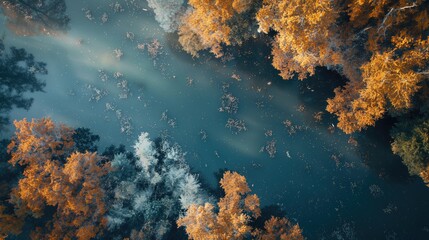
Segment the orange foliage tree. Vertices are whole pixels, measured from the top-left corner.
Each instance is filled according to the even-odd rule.
[[[413,98],[418,92],[423,84],[428,78],[429,38],[421,33],[429,28],[429,19],[424,5],[420,6],[418,1],[409,6],[403,1],[394,4],[390,1],[380,1],[389,6],[390,10],[386,10],[381,15],[382,5],[368,5],[367,1],[362,1],[369,6],[366,12],[355,7],[362,8],[362,5],[349,5],[352,21],[359,21],[355,25],[362,25],[361,15],[371,18],[380,18],[375,26],[367,27],[369,32],[367,48],[372,53],[372,57],[360,67],[360,80],[352,79],[342,88],[335,89],[335,97],[328,100],[327,110],[338,116],[338,127],[348,134],[376,124],[375,122],[389,112],[403,112],[413,107]],[[420,23],[415,25],[415,15],[417,15]]]
[[[95,237],[106,224],[104,216],[106,209],[104,201],[104,194],[101,184],[101,178],[108,173],[110,168],[108,164],[102,164],[101,158],[95,153],[71,153],[74,145],[73,138],[73,130],[63,125],[56,125],[51,119],[46,118],[38,120],[33,120],[29,122],[25,119],[21,121],[15,121],[16,133],[8,147],[11,154],[10,163],[14,165],[18,164],[24,167],[23,178],[19,180],[18,186],[12,190],[10,201],[15,205],[15,213],[17,217],[24,217],[28,215],[39,218],[43,215],[46,206],[53,206],[56,210],[52,220],[47,223],[45,229],[38,228],[32,234],[32,239],[90,239]]]
[[[308,1],[296,0],[264,0],[262,8],[258,12],[256,18],[259,24],[259,30],[267,34],[271,28],[277,32],[273,45],[273,66],[281,72],[280,75],[285,79],[291,79],[296,72],[300,80],[309,75],[313,75],[316,66],[335,65],[339,63],[340,55],[336,52],[340,46],[338,41],[334,41],[334,31],[332,30],[338,16],[338,11],[334,8],[333,1],[327,0],[312,0]]]
[[[200,206],[194,204],[189,207],[185,216],[181,217],[177,222],[178,226],[186,227],[186,231],[190,239],[226,239],[243,239],[252,235],[259,239],[274,239],[273,236],[282,236],[282,239],[303,239],[299,226],[291,224],[287,219],[272,218],[265,223],[265,230],[254,230],[249,224],[252,219],[256,219],[261,215],[259,199],[255,194],[250,194],[250,189],[247,184],[245,177],[235,172],[226,171],[224,174],[220,184],[226,195],[219,200],[217,214],[214,206],[210,202]]]
[[[240,43],[240,36],[232,36],[232,27],[229,22],[234,18],[248,11],[252,7],[253,0],[190,0],[188,3],[191,7],[187,14],[182,18],[182,24],[179,28],[179,40],[184,50],[194,56],[198,56],[198,51],[208,49],[217,57],[222,57],[222,44],[227,45],[234,43]],[[245,23],[242,27],[246,28]]]

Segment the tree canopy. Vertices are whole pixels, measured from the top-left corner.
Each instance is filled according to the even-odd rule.
[[[70,21],[69,17],[66,14],[66,4],[64,0],[4,0],[0,2],[0,8],[2,8],[4,14],[7,18],[7,25],[10,30],[16,34],[26,36],[43,34],[50,35],[55,35],[61,32],[66,32],[69,27],[68,25]]]
[[[265,222],[265,229],[254,229],[251,225],[252,220],[260,217],[261,213],[259,199],[256,194],[250,194],[251,191],[247,184],[245,177],[235,172],[226,171],[220,181],[220,187],[225,191],[225,196],[221,198],[217,204],[217,210],[213,204],[207,202],[203,205],[194,204],[189,207],[185,215],[177,221],[178,227],[185,227],[189,238],[197,240],[208,239],[224,240],[231,239],[244,239],[252,236],[257,239],[268,239],[300,240],[304,239],[298,225],[294,225],[285,218],[279,218],[273,217],[269,220]]]
[[[9,123],[9,119],[8,114],[14,107],[21,108],[28,110],[33,102],[32,98],[24,97],[25,93],[30,92],[43,91],[45,84],[38,76],[47,74],[46,64],[42,62],[37,62],[32,54],[27,53],[25,49],[19,49],[12,47],[8,50],[5,48],[3,39],[0,39],[0,129]]]

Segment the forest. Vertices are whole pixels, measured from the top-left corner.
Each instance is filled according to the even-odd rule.
[[[284,215],[265,214],[258,195],[253,194],[243,174],[225,169],[217,174],[218,188],[210,188],[187,163],[185,149],[165,136],[150,138],[148,132],[141,132],[130,149],[124,145],[112,145],[101,151],[96,143],[103,137],[84,127],[73,128],[47,117],[38,119],[10,119],[10,113],[16,109],[29,110],[34,100],[28,94],[38,92],[43,93],[47,83],[42,78],[48,74],[47,65],[22,48],[15,47],[3,37],[0,41],[0,138],[8,126],[13,124],[14,132],[10,138],[0,140],[0,239],[218,239],[305,240],[305,232],[296,221]],[[391,151],[401,158],[410,175],[418,176],[429,188],[429,2],[424,0],[382,0],[232,0],[146,0],[160,26],[165,32],[173,35],[181,49],[196,60],[203,54],[209,54],[220,60],[224,59],[235,49],[239,49],[249,41],[259,39],[272,50],[266,59],[284,80],[305,81],[321,68],[334,71],[343,77],[344,82],[333,90],[333,97],[326,99],[326,112],[335,117],[336,127],[351,136],[379,127],[379,122],[386,118],[393,119],[390,127]],[[65,0],[2,0],[0,4],[1,13],[5,16],[8,30],[21,37],[42,36],[54,38],[67,32],[71,28]]]

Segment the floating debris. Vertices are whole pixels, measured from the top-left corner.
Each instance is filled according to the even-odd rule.
[[[89,100],[90,101],[95,101],[97,102],[102,98],[107,95],[108,95],[108,92],[105,90],[98,89],[98,88],[92,85],[88,84],[87,87],[91,92],[91,96]]]
[[[241,79],[240,75],[234,73],[234,74],[231,75],[231,78],[238,81],[241,81]]]
[[[111,104],[110,103],[106,103],[105,106],[106,111],[115,111],[116,108]]]
[[[120,49],[115,49],[114,48],[113,53],[116,59],[117,58],[119,60],[122,58],[123,54],[122,50]]]
[[[128,98],[128,97],[130,94],[130,89],[128,87],[128,81],[126,80],[122,80],[117,83],[117,87],[120,88],[121,92],[119,94],[119,99],[124,99]]]
[[[264,101],[262,100],[258,100],[257,102],[256,100],[256,105],[258,109],[261,109],[265,107]]]
[[[289,158],[291,158],[289,151],[287,149],[286,154],[286,156]]]
[[[84,8],[82,8],[83,13],[84,11],[85,16],[88,20],[93,21],[95,19],[92,14],[92,11],[88,9]]]
[[[356,234],[354,223],[344,223],[341,227],[336,229],[331,235],[332,239],[345,240],[345,239],[350,240],[355,240],[357,239]]]
[[[328,132],[331,134],[333,134],[335,131],[335,127],[332,123],[328,128]]]
[[[201,129],[199,134],[200,134],[201,141],[202,140],[205,142],[208,136],[206,132],[207,131],[205,131]]]
[[[166,121],[168,118],[168,114],[167,116],[168,109],[164,111],[161,115],[160,121]]]
[[[142,50],[142,52],[145,48],[145,44],[143,43],[138,43],[137,45],[137,49]]]
[[[156,58],[159,54],[162,47],[160,43],[157,39],[155,39],[149,44],[147,44],[147,47],[149,55],[153,58]]]
[[[298,112],[304,112],[305,110],[305,106],[306,105],[302,104],[298,106],[297,109]]]
[[[121,133],[125,133],[127,135],[131,135],[132,133],[133,128],[131,122],[131,118],[129,117],[122,117],[121,119],[120,117]]]
[[[323,112],[321,111],[317,112],[316,111],[313,115],[313,120],[314,118],[315,122],[321,122],[323,118]]]
[[[298,130],[299,131],[308,130],[309,128],[308,126],[300,125],[294,125],[290,120],[286,119],[286,120],[282,122],[289,134],[290,135],[296,134]]]
[[[226,112],[230,114],[236,114],[239,108],[239,99],[231,94],[232,93],[226,93],[222,95],[221,100],[221,106],[219,109],[220,112]]]
[[[225,127],[230,129],[232,133],[237,134],[243,131],[247,131],[247,129],[244,121],[242,120],[229,118],[226,123]]]
[[[133,41],[135,37],[134,33],[132,32],[126,32],[126,38],[131,41]]]
[[[194,84],[194,80],[192,78],[188,77],[187,80],[187,85],[189,86],[193,86]]]
[[[273,136],[273,131],[271,130],[266,130],[264,134],[266,137],[270,137]]]
[[[177,124],[175,119],[169,119],[167,122],[167,123],[170,127],[174,128],[178,125]]]
[[[383,209],[381,210],[386,214],[390,214],[395,211],[397,211],[397,207],[391,203],[390,203]]]
[[[230,88],[230,84],[225,82],[222,84],[222,88],[223,92],[226,92],[224,93],[228,92],[229,88]]]
[[[101,17],[101,21],[103,25],[104,24],[108,21],[108,14],[105,12],[104,12]]]
[[[371,193],[373,197],[378,197],[383,195],[384,193],[380,187],[378,185],[374,184],[369,186],[370,193]]]
[[[356,139],[351,136],[350,136],[348,140],[348,144],[353,145],[351,146],[357,147],[358,145],[358,143]]]
[[[124,76],[121,72],[115,72],[113,75],[114,78],[117,79],[118,79]]]
[[[266,143],[265,147],[265,151],[267,151],[267,154],[268,152],[270,158],[274,158],[276,153],[276,141],[277,140],[273,139],[272,140]]]
[[[108,81],[108,77],[109,78],[107,74],[103,69],[99,69],[98,71],[99,75],[99,79],[104,82]]]
[[[122,6],[117,2],[115,3],[110,5],[113,9],[114,13],[116,13],[123,12],[124,10]]]
[[[339,156],[338,156],[334,154],[331,155],[331,161],[332,159],[335,163],[337,168],[339,167],[341,162],[340,163],[340,159]]]

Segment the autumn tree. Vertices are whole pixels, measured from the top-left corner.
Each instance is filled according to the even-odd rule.
[[[250,194],[250,189],[247,184],[245,177],[235,172],[226,171],[220,181],[220,184],[226,195],[219,200],[217,210],[210,202],[203,205],[192,204],[186,212],[185,216],[181,217],[177,222],[178,226],[186,228],[186,232],[190,239],[242,239],[247,238],[253,235],[260,239],[274,239],[269,236],[281,236],[286,237],[280,239],[303,239],[301,231],[297,225],[292,225],[285,219],[280,220],[276,218],[265,223],[266,230],[253,229],[250,224],[252,220],[258,218],[261,214],[259,206],[259,198],[254,194]]]
[[[235,0],[231,1],[227,0],[189,0],[190,9],[183,17],[178,31],[179,37],[179,41],[185,51],[194,56],[198,56],[198,51],[208,49],[217,57],[223,56],[222,49],[222,45],[240,44],[243,38],[248,37],[247,34],[233,34],[236,28],[241,28],[248,29],[252,23],[244,15],[251,10],[252,4],[254,4],[254,0]]]
[[[7,19],[7,25],[10,30],[16,34],[26,36],[43,34],[50,35],[54,35],[68,30],[69,18],[66,14],[66,5],[64,0],[4,0],[0,2],[0,7]]]
[[[262,230],[257,229],[252,234],[256,239],[261,240],[303,240],[302,232],[298,225],[292,223],[286,218],[271,217],[270,219],[266,221],[264,225],[264,229]]]
[[[14,165],[19,164],[24,168],[23,178],[19,180],[18,186],[12,190],[10,202],[15,205],[15,216],[20,217],[30,216],[38,218],[44,215],[46,207],[50,206],[56,209],[52,220],[48,221],[44,229],[38,228],[32,233],[33,239],[90,239],[95,237],[106,224],[104,217],[106,210],[104,199],[104,192],[101,185],[102,177],[106,175],[110,168],[108,164],[102,164],[102,158],[95,153],[72,153],[74,146],[73,135],[75,131],[64,125],[57,125],[51,120],[46,118],[29,122],[25,119],[21,121],[15,121],[16,133],[8,147],[11,154],[10,163]]]
[[[34,56],[26,52],[25,49],[19,49],[12,47],[7,50],[2,39],[0,39],[0,130],[7,124],[9,123],[9,119],[8,114],[14,107],[28,110],[34,100],[25,96],[26,93],[31,92],[43,91],[45,85],[44,81],[38,79],[39,75],[43,75],[47,74],[46,65],[45,63],[35,61]]]
[[[264,0],[262,8],[258,12],[256,18],[259,25],[259,31],[267,33],[272,29],[277,33],[273,43],[273,66],[281,72],[280,75],[285,79],[291,79],[297,72],[299,79],[303,79],[310,75],[314,75],[315,67],[322,66],[335,65],[339,63],[340,56],[337,52],[340,43],[334,40],[335,35],[333,30],[338,14],[333,1],[327,0],[314,0],[308,1],[294,0],[290,1],[278,0]]]
[[[420,16],[427,11],[424,6],[419,6],[418,1],[410,6],[403,3],[399,3],[384,12],[383,18],[375,26],[379,31],[370,34],[376,34],[367,41],[379,40],[368,43],[368,49],[374,51],[371,58],[360,67],[361,80],[352,80],[343,87],[335,90],[335,97],[328,100],[327,110],[338,116],[338,127],[348,134],[363,129],[369,126],[374,126],[376,121],[383,117],[388,112],[404,112],[413,107],[413,98],[419,91],[424,82],[428,80],[429,38],[423,32],[429,28],[429,19],[419,19],[427,24],[415,24],[413,14]],[[383,8],[379,9],[380,5],[375,6],[371,5],[373,9],[365,14],[375,17],[379,15]],[[355,15],[363,10],[351,10],[351,20],[356,20]]]

